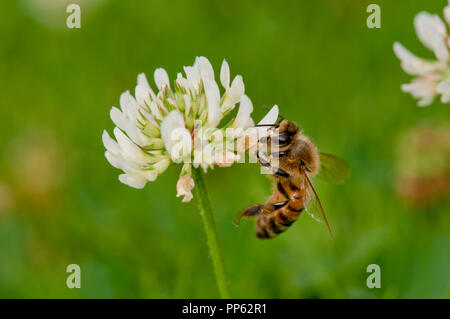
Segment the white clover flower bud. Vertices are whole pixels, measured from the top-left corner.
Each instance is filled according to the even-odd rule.
[[[135,99],[128,90],[120,96],[120,108],[113,107],[109,113],[115,126],[114,133],[116,140],[112,139],[105,130],[103,134],[103,143],[106,149],[105,157],[113,167],[121,169],[124,173],[118,176],[121,182],[135,188],[143,188],[148,181],[153,181],[169,167],[170,163],[184,163],[177,185],[177,196],[183,196],[183,203],[192,200],[191,190],[195,186],[191,175],[193,167],[201,167],[205,172],[216,165],[224,167],[239,161],[242,148],[235,149],[235,144],[239,144],[239,139],[246,135],[254,124],[251,114],[253,110],[252,102],[244,93],[244,85],[241,76],[236,76],[230,87],[230,76],[228,63],[223,62],[220,74],[220,81],[225,90],[222,96],[216,82],[212,65],[206,57],[197,57],[193,66],[184,66],[185,77],[179,72],[172,88],[167,72],[161,68],[155,69],[154,80],[158,91],[153,91],[147,80],[146,76],[142,73],[137,76],[137,85],[135,89]],[[278,116],[278,107],[275,106],[263,120],[264,124],[274,124]],[[239,102],[238,115],[226,124],[218,127],[222,120]],[[268,128],[258,128],[262,132]],[[231,134],[228,130],[234,130]]]
[[[190,175],[183,175],[182,177],[181,175],[177,183],[177,197],[183,196],[182,202],[189,202],[193,197],[191,190],[194,188],[194,181]]]

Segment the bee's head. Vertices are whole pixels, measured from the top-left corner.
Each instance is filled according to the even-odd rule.
[[[299,129],[297,125],[293,122],[288,120],[282,120],[279,125],[277,129],[280,135],[281,134],[285,134],[291,136],[292,136],[297,133],[297,132]]]
[[[282,148],[290,145],[293,140],[295,135],[299,132],[298,126],[293,122],[286,120],[282,120],[280,123],[273,127],[269,130],[268,135],[267,141],[271,141],[270,142],[271,147],[278,148]]]

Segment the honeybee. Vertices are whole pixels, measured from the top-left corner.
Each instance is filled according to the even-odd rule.
[[[265,204],[254,205],[247,208],[236,217],[235,224],[238,226],[241,218],[249,219],[256,218],[256,236],[261,239],[270,239],[287,230],[299,217],[305,209],[314,219],[325,222],[331,237],[333,238],[333,234],[319,198],[311,181],[311,177],[319,176],[325,180],[336,183],[342,183],[349,175],[349,166],[342,158],[326,153],[320,153],[312,141],[306,137],[294,122],[282,119],[277,124],[261,126],[271,126],[259,141],[258,149],[256,153],[258,162],[269,171],[269,175],[274,181],[274,189],[272,195]]]

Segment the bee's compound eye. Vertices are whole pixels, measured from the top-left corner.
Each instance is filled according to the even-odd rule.
[[[272,142],[276,145],[287,145],[290,141],[291,138],[290,137],[288,134],[280,134],[278,135],[274,135],[276,136],[272,137]]]

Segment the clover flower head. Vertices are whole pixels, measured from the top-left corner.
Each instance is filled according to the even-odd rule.
[[[393,48],[396,55],[401,60],[401,66],[405,72],[411,75],[416,76],[411,83],[403,84],[400,88],[405,92],[410,93],[414,98],[419,99],[418,106],[427,106],[434,102],[435,97],[439,95],[442,103],[448,103],[450,100],[450,75],[449,56],[450,38],[447,30],[447,26],[437,14],[431,14],[427,12],[419,12],[414,19],[414,24],[417,35],[421,42],[429,49],[434,52],[437,60],[428,60],[417,57],[399,43],[395,42]],[[450,2],[444,9],[444,17],[448,25],[450,25]]]
[[[238,75],[230,82],[230,71],[228,63],[224,60],[220,72],[220,82],[224,90],[222,95],[216,82],[213,67],[206,57],[197,57],[193,65],[184,67],[184,75],[179,72],[174,82],[170,83],[168,73],[160,67],[154,71],[154,80],[158,91],[153,91],[143,73],[138,75],[134,98],[128,90],[120,95],[120,108],[112,107],[110,116],[115,125],[114,132],[115,140],[104,130],[103,135],[103,143],[106,149],[105,156],[111,165],[123,171],[119,178],[121,182],[135,188],[143,188],[148,181],[153,181],[173,163],[181,163],[182,167],[177,186],[177,196],[183,196],[183,202],[189,202],[193,197],[191,191],[195,184],[191,176],[192,167],[201,167],[204,171],[215,166],[229,166],[238,161],[242,150],[237,147],[239,141],[249,134],[254,125],[251,115],[253,108],[252,102],[245,94],[245,88],[242,77]],[[260,123],[273,124],[278,116],[278,107],[274,106]],[[239,108],[235,117],[230,115],[238,103]]]

